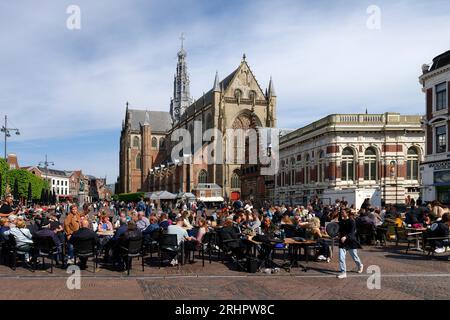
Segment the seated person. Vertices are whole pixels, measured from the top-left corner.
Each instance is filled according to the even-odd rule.
[[[60,223],[55,221],[44,220],[43,223],[42,228],[36,232],[33,236],[35,238],[42,238],[49,237],[53,239],[53,241],[58,253],[56,259],[55,258],[57,265],[59,260],[63,261],[62,260],[62,249],[64,244],[63,239],[65,237],[61,237],[57,235],[62,232],[63,229]]]
[[[97,245],[99,244],[99,239],[97,235],[94,231],[89,228],[89,223],[88,219],[84,219],[82,220],[81,221],[81,226],[78,230],[74,232],[70,238],[69,242],[76,248],[77,242],[85,240],[90,240],[88,239],[94,240]],[[80,257],[80,268],[85,270],[87,262],[87,258],[85,257]]]
[[[167,230],[169,225],[171,225],[172,224],[170,220],[168,219],[168,215],[166,213],[162,213],[160,217],[160,219],[159,226],[165,230]]]
[[[448,238],[449,236],[450,217],[450,213],[443,213],[441,220],[432,224],[430,229],[428,233],[428,238]],[[433,240],[432,244],[435,248],[435,253],[441,253],[446,252],[445,247],[450,245],[448,239],[442,240]]]
[[[105,213],[106,214],[102,214],[100,218],[100,222],[98,225],[98,230],[99,232],[106,231],[111,231],[113,230],[113,226],[109,219],[108,215]]]
[[[200,218],[198,224],[198,231],[196,236],[197,246],[197,250],[199,250],[202,243],[204,237],[207,232],[208,232],[209,228],[207,222],[205,218]]]
[[[151,238],[152,239],[155,232],[161,229],[160,224],[159,226],[158,220],[156,216],[152,215],[149,220],[150,222],[149,226],[145,229],[142,231],[145,241],[149,242]]]
[[[9,220],[6,218],[4,217],[0,219],[0,243],[2,243],[8,240],[8,236],[4,235],[4,232],[10,229],[9,226]]]
[[[324,239],[330,237],[326,233],[321,231],[320,226],[320,219],[316,217],[309,219],[308,225],[306,229],[305,235],[306,239],[312,240],[316,240],[319,248],[317,258],[318,261],[325,261],[330,262],[330,253],[331,255],[330,247]]]
[[[233,222],[231,220],[227,220],[219,231],[222,239],[224,241],[223,246],[224,251],[231,251],[234,256],[238,259],[243,258],[246,246],[243,242],[241,238],[241,234],[235,226],[233,226]],[[235,241],[228,241],[233,240]]]
[[[129,221],[127,224],[127,228],[125,232],[121,234],[118,238],[117,245],[115,246],[114,253],[115,261],[119,263],[119,269],[124,269],[124,262],[122,256],[126,254],[129,240],[133,239],[134,240],[138,240],[143,238],[141,231],[137,228],[137,224],[133,221]]]
[[[263,223],[261,229],[262,233],[265,235],[272,236],[275,232],[277,228],[276,228],[275,224],[273,224],[270,218],[270,217],[267,216],[263,218]]]
[[[31,233],[26,227],[26,223],[22,220],[17,220],[16,225],[10,229],[5,231],[4,234],[6,236],[14,236],[16,243],[16,247],[19,253],[24,253],[26,262],[29,262],[30,258],[29,253],[31,251],[33,242]]]
[[[195,238],[189,236],[185,228],[183,228],[184,222],[184,221],[183,217],[179,217],[176,219],[176,223],[177,224],[168,226],[167,233],[168,234],[172,234],[177,236],[177,241],[178,245],[184,244],[184,248],[186,252],[191,251],[196,249],[196,246],[197,242]],[[173,255],[171,263],[174,266],[178,264],[178,262],[176,258],[177,253],[173,253],[174,257]]]

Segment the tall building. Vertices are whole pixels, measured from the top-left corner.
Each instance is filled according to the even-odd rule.
[[[420,123],[421,117],[412,115],[401,115],[397,113],[386,113],[382,114],[332,114],[308,125],[286,134],[280,138],[280,169],[275,181],[274,203],[305,204],[313,197],[318,197],[327,202],[323,195],[325,190],[334,191],[356,189],[378,189],[385,203],[403,203],[408,195],[416,200],[419,196],[420,186],[419,163],[423,158],[424,150],[424,133]]]
[[[176,75],[174,76],[173,93],[173,97],[170,104],[170,112],[173,122],[175,123],[179,121],[181,116],[189,106],[192,102],[190,95],[190,85],[189,76],[187,70],[187,65],[186,58],[187,54],[184,49],[183,44],[184,39],[182,35],[181,39],[182,41],[181,48],[177,55],[178,59],[176,71]]]
[[[178,54],[177,72],[174,83],[174,95],[170,107],[170,112],[161,112],[127,109],[120,139],[120,175],[118,180],[119,192],[152,191],[166,190],[175,193],[192,191],[200,184],[216,184],[222,188],[221,193],[224,198],[240,197],[241,192],[239,162],[209,164],[194,162],[193,159],[204,153],[208,146],[201,138],[207,129],[219,129],[225,136],[227,129],[249,129],[252,122],[258,127],[276,127],[276,94],[271,80],[268,88],[264,92],[252,72],[244,56],[238,67],[221,81],[216,71],[211,88],[197,100],[192,103],[189,97],[189,77],[187,71],[186,53],[183,46]],[[179,130],[183,130],[192,137],[189,160],[174,163],[171,154],[172,150],[179,140],[174,135],[178,134]],[[221,151],[224,160],[228,152],[234,155],[244,152],[241,144],[228,145],[224,142]],[[200,144],[194,143],[194,139],[200,136]]]
[[[450,136],[449,134],[450,126],[450,50],[435,57],[432,66],[426,65],[422,65],[422,74],[419,79],[422,86],[422,90],[425,94],[426,115],[423,122],[426,133],[426,148],[425,161],[422,163],[421,168],[423,183],[423,199],[426,201],[432,201],[436,199],[445,204],[450,204]]]

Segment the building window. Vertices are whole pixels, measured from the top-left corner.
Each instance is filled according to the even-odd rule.
[[[139,137],[135,136],[133,139],[133,147],[137,147],[138,149],[140,142],[140,141]]]
[[[408,149],[407,154],[407,174],[406,179],[409,180],[418,180],[419,157],[419,155],[417,149],[413,147],[412,147]]]
[[[152,140],[152,149],[157,149],[158,146],[158,142],[156,137],[153,137]]]
[[[376,152],[374,148],[369,148],[365,150],[364,165],[364,179],[367,180],[377,180],[377,169]]]
[[[164,149],[165,147],[165,140],[164,138],[160,138],[159,145],[160,149]]]
[[[139,154],[137,154],[135,164],[136,169],[141,170],[141,155]]]
[[[447,141],[446,126],[444,125],[442,126],[436,127],[436,153],[439,153],[446,152],[446,145]]]
[[[325,162],[324,151],[320,151],[319,155],[318,172],[318,182],[324,182],[325,178]]]
[[[240,179],[239,175],[235,172],[233,172],[231,179],[231,188],[236,189],[241,187],[240,184]]]
[[[304,175],[305,184],[309,184],[310,180],[310,169],[309,165],[310,157],[308,153],[305,158],[305,177]]]
[[[436,85],[435,89],[436,95],[436,111],[438,111],[447,108],[447,83],[446,82]]]
[[[352,149],[348,147],[343,150],[342,155],[341,179],[344,181],[353,181],[354,179],[354,153]]]
[[[206,170],[201,170],[198,175],[198,183],[207,183],[208,174],[207,174]]]

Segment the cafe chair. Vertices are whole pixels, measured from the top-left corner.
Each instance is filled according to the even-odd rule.
[[[127,273],[127,275],[130,275],[130,272],[133,258],[140,258],[142,261],[142,271],[144,271],[145,266],[143,244],[143,237],[137,237],[135,238],[131,238],[127,239],[125,243],[119,247],[120,255],[125,262]]]
[[[18,258],[22,258],[23,263],[26,268],[31,267],[25,259],[25,255],[27,253],[31,254],[32,250],[32,248],[28,250],[21,250],[17,246],[17,244],[14,236],[13,235],[9,235],[8,239],[5,244],[5,252],[8,257],[9,267],[13,270],[15,271],[17,266],[17,262]]]
[[[97,250],[96,243],[95,239],[78,239],[76,242],[75,240],[73,244],[74,252],[74,263],[76,266],[77,262],[77,258],[83,257],[88,259],[89,257],[93,257],[94,259],[93,264],[94,268],[93,272],[95,273],[97,268],[98,253]]]
[[[367,223],[359,223],[361,224],[357,224],[356,228],[357,230],[356,235],[359,242],[362,243],[362,240],[364,240],[366,244],[373,244],[373,243],[376,239],[376,230],[374,226],[374,225]]]
[[[171,234],[162,234],[159,240],[159,248],[158,252],[160,263],[160,268],[162,267],[163,261],[163,255],[166,254],[176,254],[176,259],[181,253],[181,257],[183,257],[182,246],[178,244],[177,235]],[[177,266],[179,269],[179,264]]]
[[[51,273],[53,273],[53,262],[57,259],[58,253],[58,249],[52,237],[39,237],[33,236],[34,250],[33,258],[34,262],[34,270],[38,270],[37,269],[38,258],[42,258],[42,267],[45,268],[45,258],[50,259],[50,263]]]

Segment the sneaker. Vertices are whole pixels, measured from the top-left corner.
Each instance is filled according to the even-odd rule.
[[[436,248],[434,251],[434,252],[439,254],[440,253],[444,253],[445,252],[445,248]]]
[[[331,262],[331,260],[328,256],[328,258],[326,258],[326,262],[329,263]]]
[[[363,264],[361,264],[358,269],[357,272],[357,273],[361,274],[363,271],[363,266],[364,268]]]
[[[68,259],[67,262],[67,264],[74,264],[74,259]]]
[[[173,266],[176,266],[178,263],[177,259],[173,258],[175,259],[171,259],[173,260],[169,263]]]
[[[337,276],[338,279],[343,279],[347,277],[346,273],[345,272],[342,272],[338,275]]]
[[[321,255],[320,254],[317,258],[318,261],[325,261],[326,260],[325,256]]]

